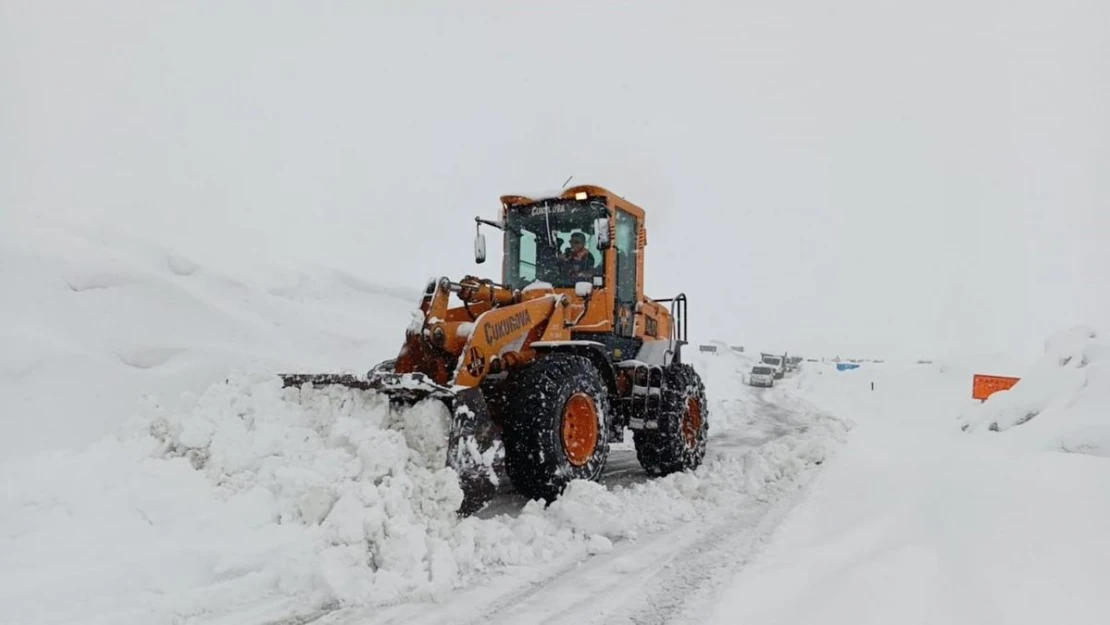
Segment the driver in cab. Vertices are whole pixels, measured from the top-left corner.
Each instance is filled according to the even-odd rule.
[[[590,283],[595,273],[595,257],[586,247],[586,236],[581,232],[574,232],[570,238],[570,245],[560,258],[562,272],[575,282],[585,281]]]

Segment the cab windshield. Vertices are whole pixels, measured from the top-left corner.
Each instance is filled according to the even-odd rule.
[[[598,248],[593,226],[594,220],[607,214],[604,204],[595,201],[550,200],[510,208],[506,220],[506,281],[511,288],[523,288],[536,282],[547,283],[557,288],[572,288],[578,282],[593,282],[593,277],[603,274],[603,253]]]

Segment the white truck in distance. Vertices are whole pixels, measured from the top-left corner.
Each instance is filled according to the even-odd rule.
[[[770,366],[773,370],[773,375],[774,379],[780,379],[784,377],[785,373],[785,368],[782,357],[768,354],[763,354],[761,358],[762,364]]]
[[[754,386],[773,387],[774,384],[775,372],[774,368],[766,365],[755,365],[752,369],[749,376],[749,385]]]

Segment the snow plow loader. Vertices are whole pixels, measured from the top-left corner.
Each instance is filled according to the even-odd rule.
[[[459,514],[478,512],[493,496],[505,476],[516,491],[532,499],[555,500],[572,479],[598,480],[605,466],[611,443],[622,441],[627,428],[632,431],[638,461],[649,475],[658,476],[699,467],[706,450],[708,414],[704,385],[698,373],[682,359],[686,338],[686,295],[654,300],[644,295],[645,211],[601,186],[580,185],[543,199],[502,195],[500,220],[476,218],[475,261],[485,262],[484,224],[502,231],[503,250],[501,282],[469,275],[456,282],[446,277],[429,280],[397,356],[372,368],[365,376],[321,373],[281,375],[286,388],[336,384],[383,393],[398,408],[431,398],[448,405],[452,421],[445,462],[456,471],[465,497]]]

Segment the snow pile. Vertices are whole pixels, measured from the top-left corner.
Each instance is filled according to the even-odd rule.
[[[781,625],[895,623],[1105,624],[1110,606],[1104,583],[1110,555],[1110,542],[1106,538],[1106,519],[1110,517],[1110,465],[1098,458],[1038,452],[1017,453],[956,432],[939,432],[947,423],[926,427],[877,420],[859,425],[848,444],[811,483],[811,495],[798,506],[759,555],[725,588],[711,624],[772,623]]]
[[[625,485],[575,483],[549,508],[533,501],[514,514],[459,519],[454,515],[462,496],[453,472],[443,466],[446,410],[433,401],[392,417],[383,399],[372,393],[347,389],[283,389],[272,371],[237,372],[199,396],[186,393],[176,406],[151,403],[117,435],[81,451],[55,452],[0,465],[0,547],[7,555],[0,579],[0,621],[90,623],[148,622],[235,613],[272,604],[305,616],[336,608],[435,599],[509,565],[531,566],[610,550],[615,543],[683,521],[726,515],[730,504],[749,496],[764,497],[815,463],[823,462],[844,432],[842,423],[823,414],[800,412],[795,430],[743,454],[712,446],[701,471]]]
[[[450,474],[428,468],[437,450],[420,444],[406,445],[400,432],[381,427],[385,409],[354,396],[318,396],[312,406],[283,403],[272,375],[263,379],[237,375],[201,396],[187,399],[176,413],[155,406],[127,426],[130,434],[102,441],[84,451],[40,455],[28,463],[9,462],[2,467],[5,568],[0,622],[149,622],[159,616],[187,617],[240,608],[265,597],[292,596],[316,607],[337,601],[389,601],[406,594],[450,588],[455,581],[457,560],[465,565],[465,544],[448,545],[429,530],[447,525],[461,495]],[[418,432],[428,432],[437,420],[428,417]]]
[[[1085,453],[1110,457],[1110,342],[1091,327],[1080,326],[1056,334],[1045,341],[1045,355],[1021,376],[1021,380],[1011,389],[994,393],[987,401],[968,410],[959,416],[960,428],[971,433],[992,432],[1014,432],[1014,442],[1072,452]]]
[[[1105,340],[1088,328],[1076,328],[1048,339],[1045,355],[1010,392],[998,394],[982,405],[970,398],[972,373],[1012,371],[1012,365],[993,358],[919,365],[903,363],[839,373],[832,366],[812,367],[797,378],[798,394],[857,423],[848,442],[811,484],[812,495],[796,508],[758,556],[735,577],[709,623],[891,623],[911,620],[947,623],[1104,623],[1110,611],[1110,598],[1102,584],[1110,557],[1105,528],[1110,512],[1110,465],[1106,461],[1106,420],[1110,404]],[[950,424],[964,410],[975,434],[970,436]],[[1086,454],[1057,453],[1062,449]]]

